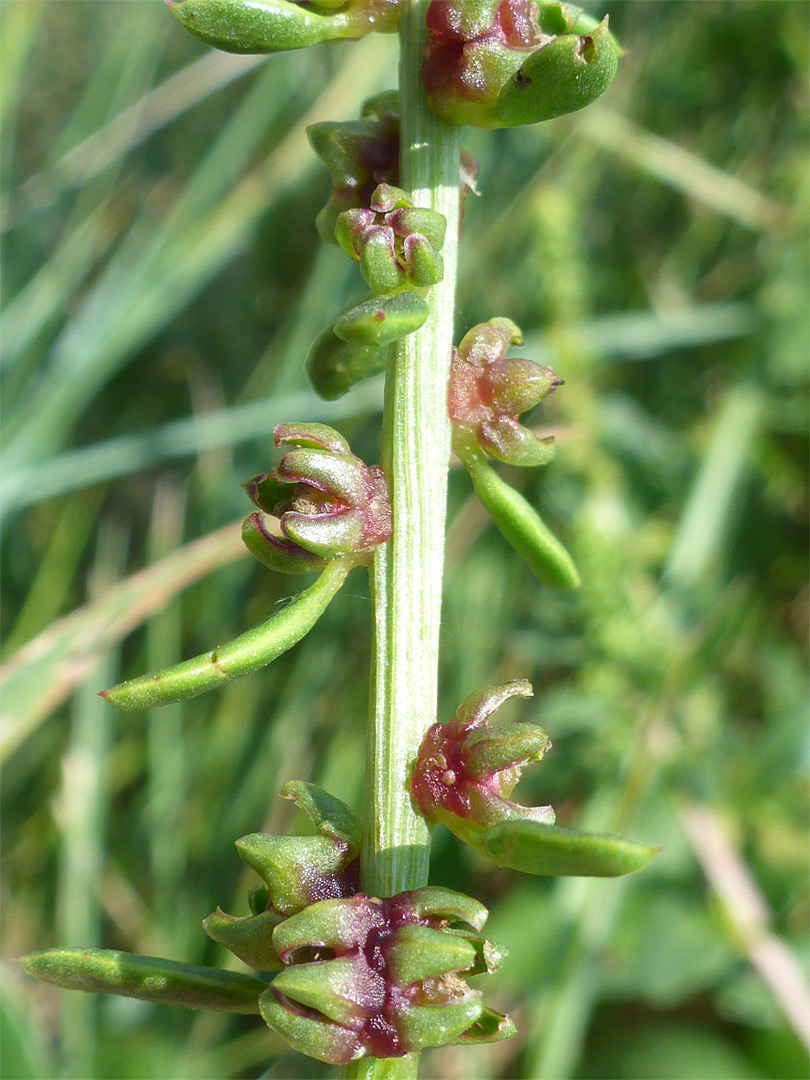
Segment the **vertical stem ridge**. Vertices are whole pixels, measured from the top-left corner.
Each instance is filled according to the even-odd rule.
[[[371,573],[374,639],[361,885],[366,892],[386,896],[427,883],[430,838],[426,822],[413,810],[408,791],[409,769],[426,728],[435,721],[450,431],[446,405],[446,390],[452,344],[459,220],[459,132],[429,111],[420,77],[426,36],[425,16],[429,0],[411,0],[402,15],[400,76],[401,110],[400,182],[418,206],[438,210],[447,218],[443,281],[430,291],[430,315],[423,328],[396,343],[388,368],[383,424],[382,460],[390,485],[393,513],[393,532],[390,542],[378,551]]]
[[[404,6],[401,27],[400,93],[401,101],[400,185],[411,193],[415,205],[437,210],[447,218],[443,280],[429,292],[431,312],[424,326],[393,346],[386,378],[381,460],[388,480],[393,510],[393,531],[390,541],[378,549],[370,572],[373,639],[364,811],[364,835],[360,887],[370,895],[389,896],[428,882],[430,834],[426,822],[412,807],[408,786],[411,765],[426,729],[435,721],[450,431],[445,400],[453,335],[459,220],[459,132],[429,111],[420,76],[426,38],[425,17],[429,0],[412,0]],[[366,1057],[346,1068],[344,1076],[369,1080],[411,1080],[417,1075],[419,1054],[413,1053],[402,1058],[383,1060]]]

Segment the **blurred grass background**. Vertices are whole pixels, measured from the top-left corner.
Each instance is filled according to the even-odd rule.
[[[437,829],[433,876],[489,903],[492,933],[513,955],[487,989],[492,1005],[516,1011],[520,1037],[487,1050],[450,1049],[425,1056],[425,1077],[654,1080],[793,1078],[807,1076],[807,588],[808,6],[805,2],[611,1],[601,6],[628,51],[614,88],[588,111],[535,128],[466,135],[481,172],[464,221],[458,331],[498,313],[516,319],[527,335],[526,356],[551,363],[567,383],[536,419],[560,439],[554,465],[515,479],[572,547],[584,580],[576,596],[538,587],[471,500],[466,475],[452,474],[441,691],[442,717],[479,684],[528,676],[537,695],[520,713],[544,724],[555,748],[522,782],[523,801],[554,803],[562,822],[627,833],[664,849],[645,872],[620,882],[534,880],[492,868]],[[121,999],[96,1000],[25,981],[11,957],[56,944],[96,944],[206,963],[229,962],[199,927],[215,905],[244,914],[247,886],[232,844],[242,833],[299,826],[274,794],[287,778],[308,778],[359,806],[369,650],[365,580],[357,573],[306,641],[265,671],[205,697],[147,715],[117,714],[94,695],[99,687],[212,646],[257,621],[300,584],[265,572],[242,556],[234,521],[249,510],[239,482],[271,465],[271,428],[284,419],[332,421],[367,460],[376,460],[381,389],[376,380],[331,406],[313,397],[300,368],[309,340],[361,286],[348,260],[319,244],[312,222],[329,186],[304,139],[307,122],[354,117],[364,96],[394,84],[395,41],[383,38],[258,60],[213,53],[181,31],[158,2],[3,0],[0,64],[4,246],[3,377],[3,913],[2,1076],[139,1078],[320,1077],[325,1069],[288,1052],[255,1019],[186,1014]]]

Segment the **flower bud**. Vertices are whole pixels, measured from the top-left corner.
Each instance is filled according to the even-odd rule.
[[[347,342],[338,337],[331,324],[316,338],[309,350],[304,365],[308,379],[318,395],[325,400],[334,400],[344,395],[356,383],[376,375],[385,369],[388,357],[388,348]]]
[[[345,804],[314,785],[293,781],[282,787],[281,796],[292,800],[313,822],[317,835],[304,837],[271,836],[266,834],[252,834],[237,841],[236,847],[242,861],[262,877],[265,885],[250,895],[251,916],[233,917],[217,909],[202,925],[212,939],[224,945],[251,967],[261,971],[273,970],[284,966],[272,934],[290,916],[306,910],[307,906],[328,898],[348,897],[357,892],[361,823]]]
[[[425,300],[415,292],[406,290],[392,295],[380,296],[368,295],[346,307],[318,337],[311,347],[305,362],[305,370],[316,392],[327,400],[338,398],[348,391],[354,383],[372,376],[385,369],[388,357],[388,346],[400,338],[420,328],[427,319],[429,307]]]
[[[495,128],[535,123],[576,111],[591,103],[611,84],[617,70],[619,49],[608,29],[607,17],[600,24],[568,3],[533,3],[528,0],[433,0],[427,12],[428,36],[422,75],[431,108],[450,123]]]
[[[331,178],[333,190],[329,200],[315,220],[321,238],[328,243],[335,243],[335,226],[339,215],[346,210],[368,205],[372,193],[380,183],[397,184],[399,180],[399,102],[397,92],[389,91],[365,101],[360,120],[320,123],[307,128],[307,134],[312,148],[325,165]]]
[[[617,836],[577,832],[556,826],[552,807],[524,807],[508,800],[526,762],[540,760],[551,745],[546,733],[530,723],[487,727],[489,715],[511,696],[533,696],[529,682],[520,680],[477,690],[464,701],[450,721],[433,725],[424,736],[411,777],[410,792],[420,813],[430,821],[440,823],[475,850],[503,866],[533,874],[595,876],[614,876],[640,869],[654,853],[654,849]]]
[[[372,194],[368,209],[360,208],[345,211],[338,216],[334,238],[350,258],[359,263],[364,279],[375,294],[384,295],[395,291],[406,283],[416,288],[427,288],[439,282],[443,275],[443,262],[439,252],[444,242],[446,223],[444,216],[432,210],[415,208],[403,190],[388,184],[380,184]]]
[[[486,1042],[513,1034],[511,1021],[483,1007],[480,992],[471,990],[461,976],[497,969],[505,953],[470,930],[448,928],[448,920],[472,915],[477,930],[487,913],[477,902],[449,890],[424,888],[382,900],[361,894],[315,903],[279,924],[273,932],[273,943],[285,967],[258,1002],[265,1022],[302,1052],[332,1064],[343,1064],[367,1055],[381,1058],[398,1057],[425,1047],[444,1045],[457,1040]]]
[[[522,358],[504,358],[509,346],[524,343],[520,331],[510,319],[496,318],[472,328],[453,352],[448,393],[448,408],[453,428],[454,445],[458,448],[477,445],[498,460],[515,465],[530,466],[546,464],[554,456],[551,439],[539,439],[519,422],[518,416],[538,404],[563,383],[551,369]]]
[[[313,0],[309,3],[301,3],[296,0],[166,0],[171,12],[187,30],[207,43],[226,51],[240,53],[272,53],[297,49],[325,41],[360,38],[373,31],[386,32],[397,29],[400,12],[399,0]]]
[[[330,559],[346,557],[357,563],[369,561],[373,548],[390,537],[391,514],[386,481],[382,470],[376,466],[368,467],[348,450],[348,445],[336,431],[321,424],[289,424],[277,426],[274,434],[276,445],[291,444],[296,448],[285,452],[275,472],[257,475],[243,486],[259,509],[278,517],[281,536],[275,536],[263,514],[252,514],[243,525],[243,538],[250,551],[268,567],[284,572],[302,573],[321,568]]]

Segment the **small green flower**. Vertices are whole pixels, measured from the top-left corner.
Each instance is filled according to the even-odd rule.
[[[530,466],[546,464],[553,456],[552,439],[539,439],[519,422],[518,416],[539,404],[563,382],[551,369],[522,358],[504,358],[509,345],[523,345],[522,335],[516,324],[506,318],[495,318],[471,328],[453,353],[448,391],[448,409],[453,428],[453,439],[456,449],[475,442],[493,458],[513,465]]]
[[[334,236],[343,250],[359,265],[364,278],[374,293],[382,295],[391,293],[407,284],[415,288],[428,288],[440,281],[443,275],[443,264],[440,251],[445,239],[446,221],[443,215],[431,210],[416,208],[403,190],[388,184],[380,184],[371,195],[368,209],[360,208],[345,211],[338,216]]]

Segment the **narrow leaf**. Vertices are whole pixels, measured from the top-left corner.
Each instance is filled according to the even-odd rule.
[[[90,948],[58,948],[28,955],[21,959],[22,966],[30,975],[63,988],[119,995],[152,1002],[189,1008],[255,1014],[259,1013],[258,997],[267,989],[267,984],[249,976],[207,967],[199,967],[157,958],[116,951]]]
[[[352,565],[341,559],[330,561],[314,584],[300,594],[290,603],[273,614],[269,619],[222,646],[163,671],[130,680],[102,692],[104,699],[124,709],[137,710],[171,703],[192,697],[264,667],[301,640],[315,624],[339,589]]]
[[[492,828],[482,836],[482,850],[499,865],[533,874],[556,876],[579,876],[612,877],[632,872],[643,867],[656,852],[656,848],[610,834],[577,832],[563,827],[512,818]]]
[[[551,532],[527,500],[492,469],[478,450],[459,450],[460,456],[471,477],[476,494],[507,541],[524,560],[538,579],[545,584],[559,588],[576,588],[580,582],[579,575],[569,553]]]

